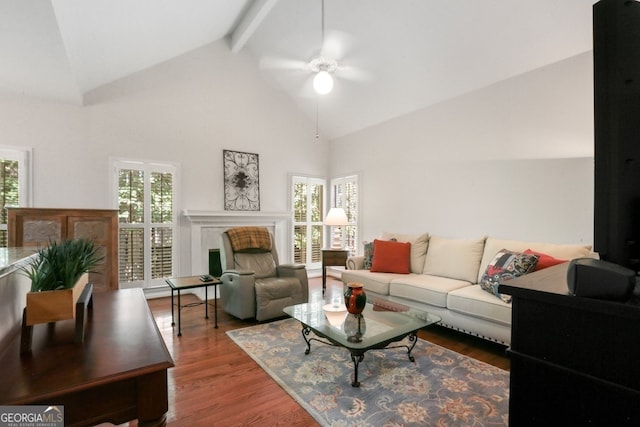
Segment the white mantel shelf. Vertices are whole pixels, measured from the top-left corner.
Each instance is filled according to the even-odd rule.
[[[280,262],[284,263],[291,262],[291,243],[292,212],[217,211],[194,210],[183,210],[183,216],[189,220],[191,233],[191,243],[192,275],[208,273],[208,250],[220,247],[220,235],[229,228],[240,226],[265,226],[273,234]]]
[[[183,215],[192,222],[207,222],[211,223],[220,222],[225,223],[231,220],[245,220],[250,221],[257,218],[264,220],[275,218],[279,219],[291,219],[293,213],[287,212],[282,212],[238,211],[217,211],[195,210],[183,210]]]

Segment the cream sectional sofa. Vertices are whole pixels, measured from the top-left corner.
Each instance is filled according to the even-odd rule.
[[[511,315],[511,304],[504,302],[501,298],[482,289],[479,284],[486,269],[498,252],[504,249],[516,252],[522,252],[528,249],[564,260],[586,257],[597,257],[589,245],[567,245],[499,239],[494,237],[485,237],[474,239],[454,239],[436,236],[383,233],[378,239],[411,243],[410,256],[410,274],[374,272],[364,269],[365,256],[350,257],[341,278],[344,283],[356,282],[364,284],[366,292],[384,296],[391,300],[425,310],[442,317],[442,325],[506,345],[510,345]]]

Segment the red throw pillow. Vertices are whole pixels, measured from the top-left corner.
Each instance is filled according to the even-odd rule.
[[[538,262],[534,271],[542,270],[542,269],[566,262],[568,260],[560,259],[556,258],[546,254],[534,251],[530,249],[524,251],[525,254],[530,254],[538,256]]]
[[[372,265],[370,271],[375,272],[397,273],[406,274],[410,274],[410,252],[411,246],[410,242],[400,242],[379,240],[375,239],[373,243],[373,256]]]

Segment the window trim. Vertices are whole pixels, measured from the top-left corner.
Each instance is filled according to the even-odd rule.
[[[18,197],[19,203],[17,207],[32,207],[33,187],[32,148],[27,148],[4,145],[0,145],[0,158],[18,162]],[[8,232],[8,223],[0,223],[0,231]]]
[[[33,203],[32,199],[33,189],[33,171],[32,164],[33,150],[29,148],[10,146],[4,145],[0,145],[0,157],[18,161],[19,192],[20,207],[31,207]]]
[[[110,191],[113,208],[119,211],[119,169],[130,169],[143,170],[145,174],[145,206],[150,206],[150,184],[146,178],[146,174],[151,172],[172,173],[173,177],[172,222],[170,226],[172,230],[172,266],[173,276],[180,277],[179,267],[180,263],[178,258],[180,245],[179,196],[179,189],[180,167],[179,163],[136,159],[120,158],[111,157],[110,162]],[[144,275],[146,280],[133,282],[119,283],[120,289],[133,288],[141,288],[146,289],[166,286],[165,279],[152,279],[150,259],[151,248],[147,244],[145,248]],[[151,228],[160,226],[160,227],[169,225],[146,222],[146,215],[144,224],[143,222],[145,241],[150,239]],[[134,229],[135,225],[119,224],[119,227]]]
[[[323,186],[323,197],[322,204],[325,211],[321,212],[322,221],[316,222],[306,222],[306,226],[321,226],[323,234],[321,244],[326,248],[326,230],[323,222],[327,212],[327,197],[328,183],[327,179],[323,177],[298,173],[293,174],[289,174],[288,179],[289,183],[288,190],[289,205],[291,213],[291,241],[289,242],[292,260],[295,256],[295,226],[301,223],[295,221],[293,206],[294,198],[293,187],[296,182],[302,182],[320,184]],[[317,262],[307,262],[305,265],[308,270],[317,269],[321,268],[322,263],[321,259]]]
[[[336,186],[343,183],[350,182],[355,182],[357,190],[357,194],[356,221],[349,224],[351,226],[355,227],[355,238],[353,243],[355,247],[351,248],[346,248],[346,244],[344,234],[341,237],[341,245],[347,249],[351,249],[352,254],[360,254],[361,242],[360,243],[361,229],[361,211],[362,189],[362,179],[360,171],[353,173],[348,173],[331,178],[329,186],[330,188],[330,205],[327,207],[336,207]],[[339,207],[343,207],[343,203],[341,203]],[[330,232],[326,234],[330,238]]]

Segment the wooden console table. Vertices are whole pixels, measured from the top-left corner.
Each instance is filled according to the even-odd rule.
[[[324,296],[326,288],[326,267],[331,266],[340,266],[345,267],[347,259],[349,255],[349,250],[341,249],[322,249],[322,291]]]
[[[104,422],[119,424],[138,418],[138,426],[166,426],[166,413],[168,409],[167,380],[167,369],[175,365],[160,334],[141,289],[127,289],[93,294],[93,309],[88,312],[84,343],[75,343],[75,322],[71,320],[34,326],[31,353],[20,357],[20,335],[10,341],[0,356],[0,405],[64,405],[65,426],[89,426]]]
[[[635,299],[626,303],[573,296],[569,294],[566,279],[568,262],[505,282],[499,286],[499,292],[513,295],[511,347],[508,351],[511,359],[510,380],[509,425],[514,426],[573,425],[578,426],[640,426],[640,343],[636,326],[640,323],[640,306]]]

